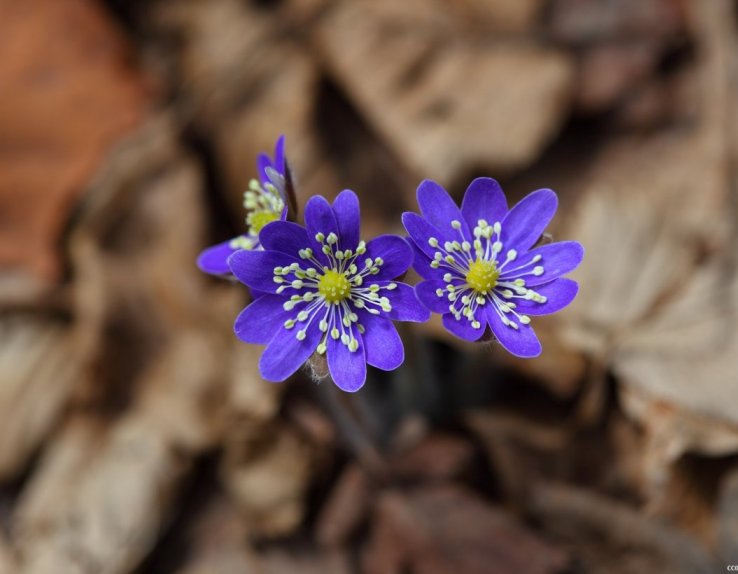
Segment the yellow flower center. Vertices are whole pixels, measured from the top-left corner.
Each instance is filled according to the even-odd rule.
[[[280,214],[274,211],[267,210],[261,211],[252,211],[247,217],[247,222],[251,235],[258,235],[259,233],[267,224],[277,220],[280,218]]]
[[[468,284],[473,290],[479,294],[484,295],[490,292],[495,286],[500,273],[497,269],[494,261],[490,261],[482,259],[478,259],[469,265],[469,269],[466,275],[466,280]]]
[[[320,278],[318,282],[318,291],[328,303],[334,304],[338,304],[349,296],[351,291],[351,286],[349,281],[344,274],[333,270],[328,270]]]

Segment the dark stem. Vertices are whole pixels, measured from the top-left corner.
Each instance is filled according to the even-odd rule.
[[[388,480],[389,472],[387,463],[371,437],[357,421],[354,415],[344,402],[345,398],[330,378],[330,376],[315,385],[316,392],[327,413],[336,426],[343,441],[356,460],[370,477],[378,482],[383,483]]]

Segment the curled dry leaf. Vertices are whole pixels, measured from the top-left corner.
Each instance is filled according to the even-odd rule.
[[[527,530],[511,517],[464,490],[453,485],[418,489],[405,494],[394,491],[382,493],[376,510],[372,536],[363,556],[363,563],[366,574],[397,574],[408,571],[418,574],[446,574],[450,572],[463,572],[467,574],[506,574],[512,572],[531,574],[553,574],[563,571],[568,561],[565,553]]]
[[[573,70],[570,60],[563,53],[517,44],[488,44],[475,37],[447,9],[440,9],[432,2],[383,0],[370,2],[340,2],[327,11],[318,23],[315,41],[336,82],[343,88],[365,119],[413,173],[448,183],[465,171],[483,165],[497,173],[520,169],[533,161],[560,126],[567,111]]]
[[[228,491],[238,505],[248,524],[251,535],[266,537],[276,537],[292,533],[302,521],[305,510],[305,495],[309,486],[311,465],[310,449],[290,428],[275,423],[268,431],[268,441],[265,436],[259,445],[249,444],[227,443],[225,456],[220,474]]]
[[[142,76],[131,64],[131,54],[123,36],[99,4],[88,0],[73,0],[61,3],[50,0],[30,0],[21,4],[8,0],[0,1],[0,53],[4,54],[0,62],[0,140],[4,143],[0,152],[0,267],[10,268],[48,284],[60,279],[59,242],[71,210],[112,145],[139,123],[149,100]]]
[[[623,147],[606,152],[599,167],[592,172],[592,183],[569,234],[583,243],[587,252],[583,265],[573,274],[583,287],[577,299],[562,317],[567,342],[605,364],[625,387],[623,406],[645,429],[648,454],[644,463],[651,487],[657,487],[668,464],[688,449],[711,455],[738,451],[738,415],[731,405],[738,388],[738,339],[734,327],[738,311],[738,280],[728,258],[732,240],[727,231],[732,223],[717,155],[713,157],[704,140],[695,137],[673,136],[649,142],[628,141]]]
[[[178,39],[176,51],[171,54],[183,87],[183,96],[190,104],[194,121],[212,148],[225,185],[226,199],[234,215],[233,220],[239,230],[243,222],[242,194],[250,178],[255,176],[255,163],[243,161],[272,148],[280,130],[286,130],[288,159],[293,172],[299,175],[299,189],[308,194],[300,198],[303,202],[313,192],[324,194],[340,186],[326,160],[325,153],[314,128],[315,96],[318,90],[319,73],[315,63],[295,39],[268,12],[237,0],[216,0],[206,3],[189,1],[148,6],[151,19],[160,34]]]
[[[594,574],[639,574],[643,572],[667,572],[675,574],[709,574],[715,571],[715,565],[702,547],[680,531],[649,518],[617,501],[582,490],[555,484],[540,483],[529,491],[526,501],[527,510],[552,537],[571,548],[577,557],[582,572]]]
[[[722,484],[717,504],[718,540],[718,548],[719,554],[726,564],[738,564],[738,471],[734,467],[727,475]]]
[[[366,516],[371,499],[371,489],[369,480],[365,472],[356,463],[347,466],[341,474],[328,499],[325,503],[318,518],[316,528],[316,538],[320,545],[338,547],[348,542],[349,537],[354,534]]]
[[[85,357],[84,349],[80,348],[69,322],[50,316],[31,316],[27,313],[5,314],[0,320],[0,418],[2,422],[0,436],[0,479],[9,479],[21,472],[32,456],[53,429],[73,391],[83,375],[82,361]]]

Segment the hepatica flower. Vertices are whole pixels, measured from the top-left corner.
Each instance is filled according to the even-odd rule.
[[[315,353],[326,357],[329,371],[334,381],[342,389],[353,393],[365,383],[367,364],[385,370],[396,369],[404,360],[403,345],[392,321],[426,321],[430,314],[417,299],[412,287],[394,280],[409,268],[413,259],[412,249],[402,238],[390,235],[380,236],[368,242],[360,241],[360,217],[358,197],[348,189],[339,194],[332,206],[323,197],[315,196],[308,201],[305,211],[305,227],[285,221],[271,222],[260,233],[263,251],[238,251],[229,258],[229,265],[236,277],[254,291],[265,293],[249,305],[236,319],[235,332],[243,342],[267,345],[258,365],[264,378],[276,382],[283,381],[301,367]]]
[[[541,345],[530,325],[532,316],[554,313],[569,304],[577,294],[578,284],[561,276],[576,268],[582,260],[583,248],[578,242],[568,241],[533,247],[556,211],[558,201],[555,193],[548,189],[536,190],[508,211],[505,195],[497,182],[489,178],[480,178],[473,181],[467,189],[460,209],[441,186],[430,180],[423,181],[416,192],[421,214],[403,213],[403,223],[415,246],[415,268],[425,280],[416,286],[417,296],[430,310],[441,314],[444,327],[452,334],[470,341],[480,340],[487,330],[511,353],[520,357],[535,357],[541,353]]]
[[[273,159],[265,154],[260,154],[257,159],[258,178],[250,181],[248,190],[244,194],[244,206],[247,211],[246,222],[246,233],[229,240],[205,249],[198,258],[197,263],[201,270],[209,274],[221,275],[231,273],[227,261],[232,254],[241,249],[250,250],[260,249],[259,233],[267,224],[277,220],[285,220],[287,215],[286,198],[286,164],[284,150],[285,139],[282,135],[276,142]]]

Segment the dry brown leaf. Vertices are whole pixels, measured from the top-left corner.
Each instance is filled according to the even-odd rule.
[[[446,574],[450,572],[462,572],[466,574],[506,574],[513,572],[522,574],[555,573],[562,571],[567,562],[565,554],[526,529],[510,516],[490,506],[481,499],[454,485],[434,488],[425,488],[405,493],[385,492],[378,503],[372,537],[364,553],[363,562],[365,574],[397,574],[408,571],[418,574]]]
[[[27,314],[6,314],[0,321],[0,422],[0,479],[8,479],[18,474],[53,429],[73,391],[83,376],[82,363],[85,359],[85,350],[79,346],[70,322],[51,316],[34,316]]]
[[[0,266],[15,269],[47,282],[58,280],[60,271],[58,243],[74,203],[82,194],[87,183],[112,145],[139,122],[148,100],[142,76],[131,65],[129,48],[119,30],[98,4],[87,0],[72,0],[61,3],[50,0],[30,0],[21,4],[7,0],[0,1],[0,53],[4,54],[0,62],[0,139],[4,143],[0,152]]]
[[[334,550],[322,552],[302,551],[291,552],[283,550],[273,550],[263,553],[259,558],[258,563],[260,570],[264,574],[298,573],[303,574],[350,574],[355,571],[351,566],[351,561],[344,551]]]
[[[355,533],[357,529],[366,516],[370,502],[371,492],[369,480],[364,471],[357,464],[350,464],[343,471],[333,488],[318,517],[315,531],[317,540],[321,545],[339,547],[347,542],[350,536]]]
[[[54,439],[42,454],[38,467],[24,489],[15,513],[14,522],[14,538],[22,544],[24,540],[38,536],[53,526],[66,509],[67,499],[79,478],[80,471],[85,468],[94,457],[108,434],[104,421],[90,416],[75,414],[55,434]]]
[[[640,574],[648,572],[661,572],[673,574],[709,574],[716,571],[715,566],[705,550],[682,532],[674,528],[643,516],[639,511],[630,508],[619,500],[614,500],[583,490],[555,484],[541,483],[530,490],[525,500],[528,512],[550,536],[571,550],[582,572],[590,574]]]
[[[173,501],[194,457],[219,439],[224,419],[229,348],[215,308],[233,307],[233,298],[205,297],[204,282],[193,264],[201,242],[200,180],[196,166],[184,156],[175,141],[172,124],[160,117],[114,152],[95,181],[71,239],[78,343],[94,351],[94,360],[85,365],[89,389],[78,398],[98,417],[101,429],[72,425],[44,453],[29,489],[25,492],[15,531],[27,573],[71,573],[122,574],[131,570],[151,551],[171,511]]]
[[[506,32],[511,33],[531,33],[540,16],[545,5],[544,0],[463,0],[448,6],[460,12],[466,23],[483,27],[490,33]]]
[[[420,442],[409,449],[395,454],[390,460],[391,469],[400,479],[407,480],[438,482],[447,481],[461,476],[469,467],[474,456],[474,447],[470,442],[462,438],[440,433],[434,433],[425,437]]]
[[[447,184],[465,171],[484,166],[499,173],[522,168],[534,160],[559,127],[567,112],[572,75],[571,63],[563,53],[522,45],[491,44],[472,34],[440,3],[429,0],[397,1],[383,0],[368,2],[341,2],[326,12],[319,22],[315,40],[335,80],[345,91],[364,118],[381,136],[409,170],[417,176],[433,178]]]
[[[607,365],[624,385],[623,406],[645,428],[648,454],[644,469],[655,491],[663,478],[667,464],[689,449],[713,455],[738,450],[738,417],[731,405],[738,388],[738,342],[734,328],[738,307],[738,282],[725,257],[731,246],[727,230],[732,224],[719,160],[703,138],[675,136],[647,142],[630,141],[618,150],[606,153],[595,170],[584,202],[569,236],[582,242],[586,250],[585,261],[573,276],[580,282],[581,292],[571,308],[560,315],[568,342]]]
[[[270,153],[278,136],[285,133],[287,140],[286,152],[304,202],[313,192],[329,196],[340,189],[332,169],[326,163],[325,153],[314,128],[315,102],[319,78],[318,69],[308,54],[269,12],[236,0],[215,0],[206,4],[198,1],[187,0],[175,3],[163,3],[153,7],[151,17],[162,34],[178,38],[177,70],[184,87],[184,97],[190,100],[195,122],[213,147],[216,161],[222,173],[235,226],[240,229],[243,224],[242,192],[246,189],[249,179],[256,176],[255,159],[260,152]]]
[[[194,519],[188,530],[185,542],[187,549],[187,556],[184,561],[185,565],[177,570],[177,574],[241,574],[252,571],[256,559],[248,543],[247,528],[233,503],[219,492]]]
[[[261,445],[253,445],[253,436],[244,444],[234,441],[226,443],[226,451],[221,470],[222,479],[229,493],[238,505],[248,525],[251,535],[266,537],[282,536],[293,532],[301,523],[305,510],[305,495],[309,486],[311,466],[311,451],[302,439],[287,427],[275,424],[269,429],[263,429]]]
[[[726,564],[738,564],[738,472],[734,467],[725,477],[720,490],[717,507],[718,553]]]

